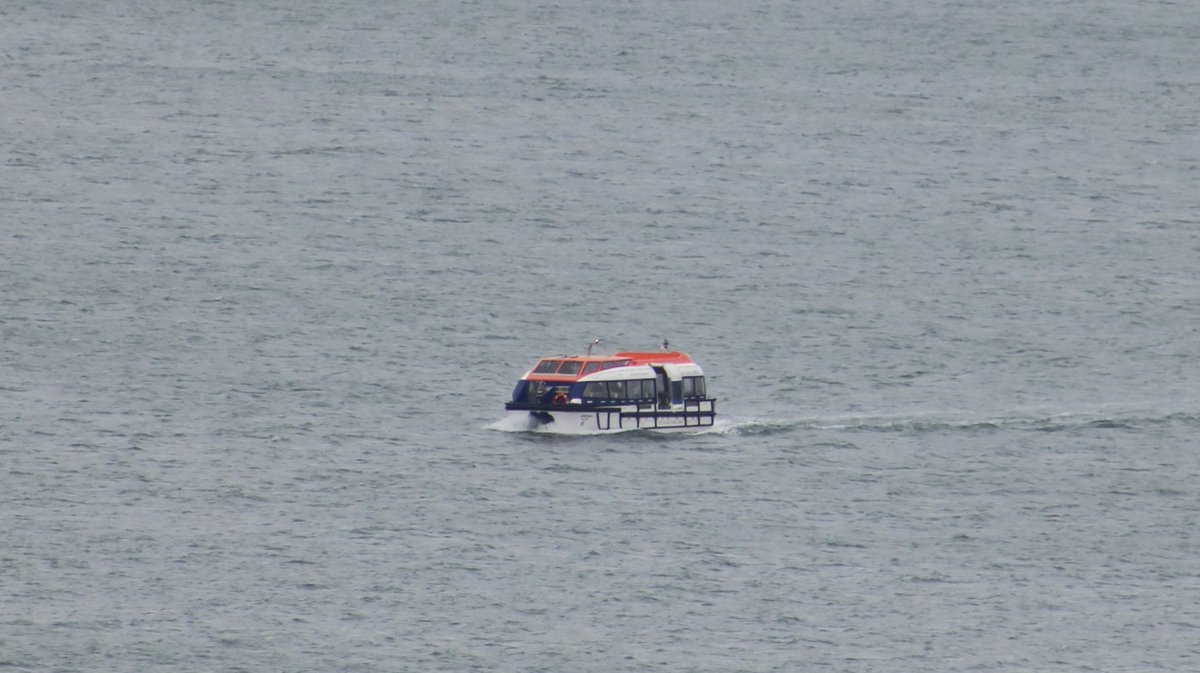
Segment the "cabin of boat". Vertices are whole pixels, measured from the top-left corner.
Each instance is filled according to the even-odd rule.
[[[607,356],[563,356],[543,358],[518,381],[506,409],[512,412],[527,412],[540,425],[555,424],[554,430],[566,427],[581,432],[644,428],[661,429],[692,428],[714,425],[715,399],[708,397],[703,370],[685,353],[674,351],[620,352]]]

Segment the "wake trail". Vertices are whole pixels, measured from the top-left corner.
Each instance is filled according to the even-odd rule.
[[[982,415],[963,413],[900,414],[819,416],[781,419],[767,418],[718,418],[716,424],[705,432],[741,436],[751,436],[779,434],[801,431],[839,431],[888,433],[892,432],[915,433],[931,432],[946,433],[977,433],[999,431],[1057,432],[1093,429],[1134,430],[1171,424],[1200,426],[1200,406],[1185,410],[1143,409],[1101,409],[1085,411],[1013,411]]]

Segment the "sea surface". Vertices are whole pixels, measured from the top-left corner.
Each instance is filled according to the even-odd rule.
[[[298,0],[237,2],[30,0],[0,7],[0,671],[29,672],[957,672],[1200,671],[1200,13],[1194,3],[1149,0],[879,1]],[[511,431],[502,410],[516,380],[541,355],[581,352],[597,336],[606,350],[655,349],[664,337],[704,365],[720,417],[712,431],[679,437],[640,433],[575,438]]]

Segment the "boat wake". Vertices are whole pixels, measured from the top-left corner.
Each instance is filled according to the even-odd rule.
[[[533,417],[519,417],[511,415],[502,418],[484,426],[484,429],[505,432],[532,432],[537,430],[539,425]]]
[[[972,416],[964,414],[894,415],[856,415],[813,417],[781,420],[757,418],[750,419],[725,417],[705,432],[739,436],[750,436],[783,434],[800,431],[824,431],[926,433],[985,433],[997,431],[1061,432],[1094,429],[1135,430],[1172,424],[1200,427],[1200,412],[1184,411],[1106,410],[1104,411],[1056,413],[1015,412],[986,416]]]

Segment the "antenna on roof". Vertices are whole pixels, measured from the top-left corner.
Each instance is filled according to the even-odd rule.
[[[661,345],[661,350],[665,351],[669,350],[669,343],[667,338],[664,338]]]
[[[586,355],[590,357],[591,356],[593,347],[601,342],[601,338],[594,338],[587,348]]]

